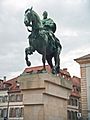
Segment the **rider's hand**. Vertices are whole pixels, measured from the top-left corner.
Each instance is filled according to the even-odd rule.
[[[28,27],[27,28],[28,32],[32,32]]]

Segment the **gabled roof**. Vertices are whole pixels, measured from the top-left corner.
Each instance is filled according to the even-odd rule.
[[[90,59],[90,54],[86,54],[88,55],[85,55],[74,60],[76,60],[86,59]]]
[[[10,88],[11,92],[15,92],[18,91],[16,92],[20,91],[20,89],[18,85],[17,87],[18,81],[17,82],[18,77],[19,76],[16,77],[5,82],[6,83],[10,83],[11,84]]]
[[[17,78],[19,77],[16,77],[9,80],[5,81],[3,81],[0,85],[0,90],[9,90],[9,92],[17,92],[21,90],[19,89],[21,88],[17,87]]]
[[[90,63],[90,54],[87,54],[87,55],[74,59],[75,61],[81,64],[86,63]]]

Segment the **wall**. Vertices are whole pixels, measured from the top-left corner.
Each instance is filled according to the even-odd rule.
[[[90,120],[90,64],[87,64],[86,67],[86,75],[87,87],[87,98],[88,110],[88,116],[89,120]]]

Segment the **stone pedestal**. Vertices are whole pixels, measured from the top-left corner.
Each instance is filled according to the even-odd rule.
[[[18,80],[20,83],[21,93],[22,91],[23,96],[24,114],[24,120],[67,120],[67,100],[71,91],[71,85],[70,81],[66,80],[51,74],[45,73],[41,73],[37,74],[33,73],[34,74],[22,74],[18,79]]]

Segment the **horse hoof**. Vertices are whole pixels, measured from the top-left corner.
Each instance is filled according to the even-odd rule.
[[[52,70],[52,74],[56,74],[55,70]]]
[[[52,74],[55,74],[53,75],[57,74],[56,68],[54,66],[52,69]]]
[[[42,69],[42,73],[46,73],[47,72],[46,69]]]
[[[29,60],[27,63],[28,66],[31,66],[31,62]]]

